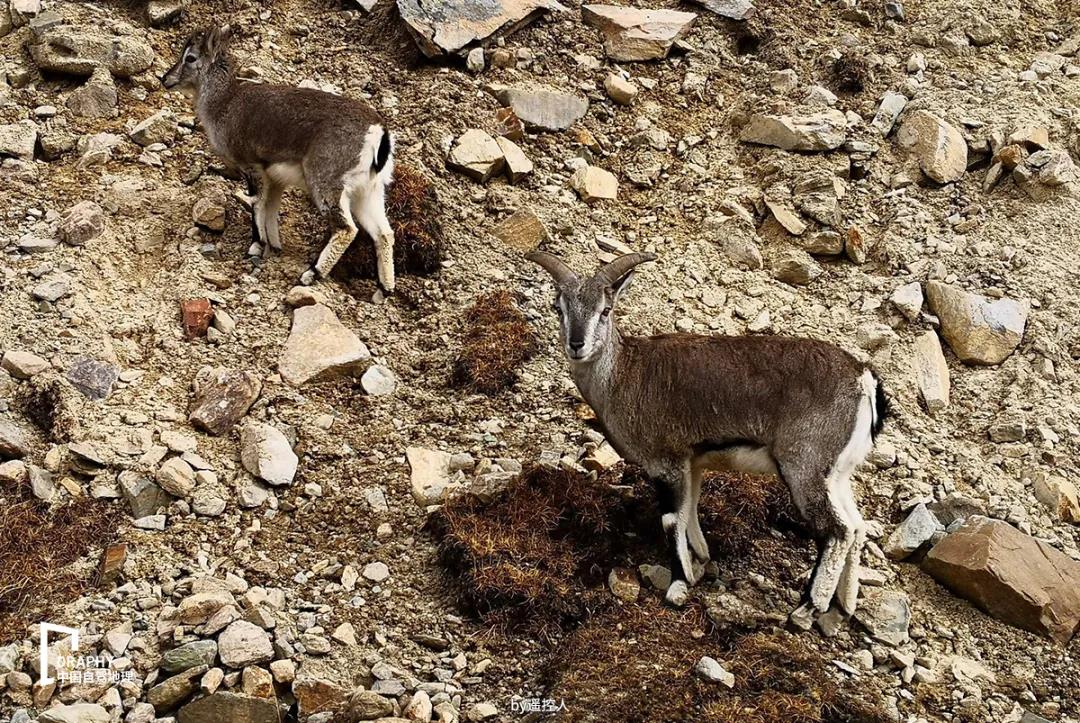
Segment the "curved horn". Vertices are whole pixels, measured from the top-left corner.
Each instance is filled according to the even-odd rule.
[[[534,251],[525,255],[525,258],[537,264],[546,270],[553,278],[557,285],[561,285],[578,277],[564,262],[555,256],[546,252]]]
[[[653,253],[643,253],[638,252],[624,255],[607,264],[598,271],[594,277],[603,280],[609,287],[623,277],[638,265],[642,263],[657,260],[657,255]]]

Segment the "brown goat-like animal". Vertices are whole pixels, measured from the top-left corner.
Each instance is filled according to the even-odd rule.
[[[254,233],[269,248],[280,249],[279,214],[282,191],[290,185],[306,189],[318,210],[328,216],[334,231],[314,266],[302,280],[310,282],[318,275],[326,277],[356,236],[359,224],[375,241],[379,283],[387,293],[394,291],[393,232],[385,214],[385,190],[393,174],[393,139],[379,115],[366,103],[317,90],[239,81],[235,76],[228,53],[229,29],[225,27],[196,33],[187,41],[176,64],[161,78],[164,87],[182,90],[194,99],[196,112],[214,151],[234,166],[258,180],[259,195],[254,205]]]
[[[552,274],[556,289],[555,309],[560,317],[563,346],[579,391],[594,410],[609,442],[625,459],[642,467],[657,485],[664,529],[670,537],[673,559],[668,601],[681,606],[700,575],[691,556],[703,566],[709,559],[708,547],[700,527],[697,510],[704,470],[720,468],[756,474],[776,474],[786,482],[796,506],[818,540],[819,557],[797,614],[805,619],[815,610],[826,612],[834,597],[845,612],[852,613],[857,605],[861,551],[865,541],[865,525],[853,497],[849,478],[870,450],[886,414],[887,401],[874,373],[837,346],[811,339],[767,336],[734,337],[672,334],[649,337],[622,336],[611,313],[638,264],[657,258],[641,252],[620,257],[584,280],[556,257],[540,251],[526,256]]]

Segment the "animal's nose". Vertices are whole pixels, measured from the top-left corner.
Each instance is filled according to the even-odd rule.
[[[585,344],[583,340],[579,341],[569,340],[569,346],[572,351],[579,352],[582,350]]]

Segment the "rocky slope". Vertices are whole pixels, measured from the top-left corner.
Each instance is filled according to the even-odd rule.
[[[872,528],[861,613],[849,622],[830,613],[802,635],[837,665],[832,675],[873,679],[897,720],[1080,720],[1080,685],[1072,634],[1080,623],[1077,476],[1080,219],[1080,13],[1071,2],[828,2],[760,0],[747,20],[715,14],[744,15],[748,3],[643,2],[659,16],[542,2],[495,2],[505,17],[463,23],[473,35],[451,54],[403,26],[419,5],[302,0],[124,3],[0,0],[0,187],[5,217],[0,229],[0,504],[61,506],[85,496],[124,520],[68,566],[83,585],[55,587],[30,600],[0,596],[0,719],[66,721],[277,720],[279,702],[313,721],[346,698],[355,719],[515,720],[520,697],[563,698],[536,677],[549,640],[495,638],[454,604],[425,525],[430,506],[471,485],[493,492],[530,462],[613,464],[585,428],[556,340],[547,278],[520,257],[538,244],[584,269],[627,249],[657,252],[620,308],[623,328],[640,334],[679,331],[808,335],[836,342],[875,365],[892,395],[894,415],[858,482],[858,497]],[[282,254],[250,257],[249,213],[182,96],[164,92],[157,80],[192,29],[227,20],[235,30],[234,52],[245,78],[315,86],[370,100],[396,131],[398,157],[431,179],[440,198],[447,255],[438,274],[404,277],[389,301],[367,279],[340,279],[294,288],[322,244],[325,226],[300,194],[286,196]],[[511,389],[488,397],[450,385],[464,309],[485,290],[515,290],[542,343]],[[43,687],[38,683],[37,622],[82,628],[79,655],[102,655],[107,679]],[[720,575],[694,591],[721,626],[734,601],[783,620],[799,593],[765,571],[739,578]],[[506,26],[525,25],[476,51],[474,37]],[[809,548],[788,567],[809,569]]]

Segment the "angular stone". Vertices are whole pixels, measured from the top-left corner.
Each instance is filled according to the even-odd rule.
[[[127,543],[115,543],[106,546],[103,550],[99,559],[96,586],[101,587],[107,587],[111,585],[120,577],[127,558]]]
[[[937,281],[929,281],[926,289],[929,308],[940,320],[942,334],[952,350],[960,360],[968,364],[993,365],[1001,363],[1016,349],[1022,339],[1029,309],[1028,304],[1004,298],[992,302],[983,297]]]
[[[104,66],[116,77],[129,77],[149,69],[153,62],[155,55],[149,44],[134,35],[110,35],[101,27],[78,28],[66,25],[48,27],[35,35],[28,47],[31,55],[39,69],[74,75],[90,76],[97,67]]]
[[[377,364],[369,367],[361,377],[361,386],[369,396],[382,396],[390,394],[395,390],[397,383],[396,375],[387,367]]]
[[[282,718],[279,713],[276,702],[270,699],[253,697],[226,691],[220,691],[183,706],[178,713],[178,723],[222,723],[226,721],[230,723],[279,723]]]
[[[84,356],[80,356],[75,359],[65,374],[68,381],[85,396],[92,400],[102,400],[109,396],[119,376],[118,370],[110,364]]]
[[[639,596],[640,590],[640,584],[637,574],[633,569],[617,567],[612,569],[609,574],[607,582],[610,590],[614,596],[626,602],[635,602]]]
[[[141,146],[146,146],[158,143],[165,144],[173,142],[177,135],[177,120],[175,115],[167,109],[155,113],[138,124],[130,131],[129,136],[134,142]]]
[[[361,574],[364,578],[376,583],[384,582],[389,577],[390,573],[388,568],[385,563],[379,562],[373,562],[366,565],[363,569]]]
[[[512,249],[525,253],[536,250],[540,244],[549,238],[549,232],[541,220],[529,208],[522,208],[496,225],[492,230],[493,235]]]
[[[666,57],[674,43],[688,33],[696,18],[696,14],[665,9],[653,10],[607,5],[583,5],[581,10],[583,23],[601,31],[604,37],[604,50],[609,59],[620,62],[652,60]]]
[[[249,422],[241,429],[241,462],[248,472],[274,486],[287,486],[292,483],[299,461],[288,440],[282,432],[267,423]]]
[[[168,678],[152,688],[147,693],[146,698],[159,714],[174,709],[198,690],[198,681],[207,670],[207,666],[198,666]]]
[[[0,361],[0,366],[13,377],[19,379],[28,379],[49,369],[51,365],[45,360],[32,353],[24,351],[6,351]]]
[[[956,181],[963,177],[967,167],[967,144],[959,130],[927,111],[921,109],[906,113],[897,135],[897,143],[915,158],[924,174],[938,183],[948,183]]]
[[[888,136],[907,103],[907,98],[902,94],[890,91],[885,93],[879,105],[877,112],[869,125],[884,137]]]
[[[31,291],[31,295],[36,299],[53,303],[70,294],[71,288],[71,278],[65,274],[58,274],[50,277],[35,286]]]
[[[170,494],[180,498],[188,498],[194,490],[196,485],[195,472],[189,464],[179,457],[171,457],[157,470],[156,479],[161,488]]]
[[[88,703],[77,703],[68,705],[59,705],[42,712],[36,720],[40,723],[110,723],[112,718],[106,709],[101,705]]]
[[[391,701],[372,691],[360,689],[350,695],[346,709],[348,720],[367,721],[380,719],[393,714],[394,707]]]
[[[1073,483],[1062,477],[1049,476],[1036,479],[1033,485],[1033,491],[1037,500],[1051,509],[1057,518],[1065,522],[1080,523],[1080,494]]]
[[[949,370],[936,331],[927,331],[916,338],[914,348],[912,364],[920,396],[928,412],[932,416],[949,406],[950,399],[950,389],[951,383]]]
[[[502,170],[505,160],[503,149],[495,139],[484,131],[477,129],[470,129],[460,136],[455,142],[447,158],[447,167],[460,172],[481,183],[485,182],[492,176]]]
[[[920,503],[911,512],[905,520],[894,529],[885,542],[882,548],[888,558],[895,560],[903,560],[911,556],[921,547],[931,541],[935,534],[943,533],[945,529],[932,512],[928,510],[925,504]]]
[[[274,653],[270,638],[267,632],[260,627],[245,620],[237,620],[230,624],[220,635],[218,639],[219,653],[222,663],[233,669],[241,669],[248,666],[267,662],[273,659]]]
[[[26,120],[19,123],[0,125],[0,158],[10,156],[28,161],[33,159],[38,136],[38,127],[31,121]]]
[[[795,236],[800,236],[805,232],[807,225],[793,209],[785,203],[767,199],[765,201],[766,206],[780,225],[789,233]]]
[[[621,105],[631,105],[639,92],[637,86],[631,81],[616,73],[609,73],[606,78],[604,84],[605,91],[612,100]]]
[[[211,231],[220,232],[225,229],[227,217],[227,199],[224,193],[218,192],[197,198],[192,208],[192,220],[198,225]]]
[[[155,482],[144,476],[129,470],[121,473],[118,478],[122,495],[131,509],[132,517],[136,519],[155,514],[159,508],[166,507],[170,504],[171,498]]]
[[[725,669],[714,659],[708,656],[703,656],[695,666],[695,673],[699,678],[712,683],[721,683],[728,688],[733,688],[735,681],[734,675]]]
[[[576,191],[581,199],[587,203],[593,203],[599,200],[613,200],[617,197],[618,182],[615,176],[607,170],[594,166],[589,165],[578,169],[572,176],[570,180],[571,187]]]
[[[498,110],[495,116],[496,130],[499,135],[516,142],[524,138],[524,126],[522,122],[511,107],[503,107]]]
[[[69,110],[76,116],[87,118],[107,118],[115,115],[118,103],[118,94],[111,74],[106,67],[97,67],[86,83],[73,91],[68,96],[65,103]]]
[[[160,28],[170,24],[178,20],[183,13],[186,4],[185,0],[150,0],[146,3],[147,17],[151,26],[156,28]]]
[[[218,647],[217,642],[213,640],[197,640],[167,651],[162,657],[161,666],[166,672],[177,673],[201,666],[212,666],[216,660]]]
[[[921,311],[924,299],[921,284],[916,281],[897,288],[890,297],[890,300],[897,309],[902,313],[904,317],[910,321],[917,319]]]
[[[739,140],[743,142],[772,146],[786,150],[809,151],[821,151],[834,149],[845,143],[847,131],[847,120],[842,112],[829,109],[810,114],[795,116],[754,114],[740,132]]]
[[[823,271],[820,265],[809,256],[805,251],[797,250],[792,250],[782,254],[772,262],[772,275],[778,280],[791,285],[806,285],[821,275]]]
[[[444,503],[450,493],[459,488],[461,484],[450,479],[451,454],[442,451],[409,446],[406,450],[406,456],[410,467],[411,489],[414,500],[421,506],[425,506]]]
[[[189,420],[195,427],[212,435],[221,435],[230,430],[248,411],[260,395],[262,387],[259,378],[250,372],[232,370],[222,367],[204,367],[197,373],[194,385],[195,398]]]
[[[103,210],[98,204],[92,201],[83,201],[70,209],[62,220],[59,229],[59,236],[62,241],[72,246],[81,246],[100,235],[104,231],[105,223]]]
[[[417,0],[397,0],[398,11],[421,51],[429,58],[454,53],[462,53],[469,45],[510,34],[550,11],[565,11],[565,7],[553,0],[446,0],[433,4]]]
[[[272,677],[269,671],[259,666],[252,665],[243,669],[242,676],[242,692],[246,695],[263,698],[275,698],[274,686]]]
[[[537,88],[493,87],[492,92],[503,105],[511,107],[516,115],[527,127],[541,130],[554,131],[565,130],[585,115],[588,109],[588,99],[576,95],[542,87]]]
[[[212,590],[210,591],[194,593],[183,599],[178,607],[178,616],[181,623],[187,625],[199,625],[205,623],[213,615],[226,606],[236,606],[236,600],[230,593],[224,590]]]
[[[970,518],[957,530],[946,536],[931,549],[921,566],[936,580],[989,614],[1009,624],[1050,638],[1062,644],[1066,644],[1080,627],[1080,563],[1047,544],[1025,534],[1003,521],[976,516]]]
[[[303,677],[294,681],[292,685],[292,692],[299,705],[301,718],[303,718],[323,712],[335,710],[345,701],[347,693],[344,689],[328,680],[310,677]]]
[[[908,640],[908,627],[910,620],[910,603],[907,594],[878,588],[870,588],[854,614],[855,619],[863,626],[874,639],[892,646],[900,646]]]
[[[516,144],[510,140],[500,136],[495,139],[504,157],[504,167],[505,174],[510,183],[514,184],[521,180],[527,175],[533,172],[534,166],[532,162]]]
[[[756,14],[756,9],[749,0],[692,0],[690,1],[722,17],[735,20],[746,20]]]
[[[31,451],[23,430],[7,419],[0,419],[0,459],[21,459]]]
[[[367,348],[357,336],[340,322],[332,310],[320,303],[298,308],[293,312],[292,328],[278,365],[278,369],[283,379],[294,386],[352,375],[366,368],[370,355]]]

